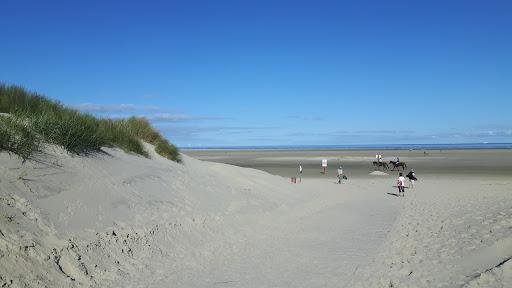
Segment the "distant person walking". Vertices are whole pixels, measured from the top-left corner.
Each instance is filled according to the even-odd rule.
[[[322,162],[322,166],[323,172],[321,173],[326,174],[327,171],[328,161],[327,159],[323,159]]]
[[[342,166],[339,166],[338,170],[337,168],[337,184],[341,184],[344,176],[343,175],[343,170]]]
[[[411,187],[412,188],[414,188],[415,181],[417,181],[418,180],[415,174],[414,169],[411,169],[409,173],[406,176],[409,180]]]
[[[303,168],[301,164],[299,162],[298,174],[299,172],[299,182],[301,182],[302,175],[303,171]]]
[[[405,195],[405,178],[401,172],[400,171],[397,183],[398,191],[399,189],[398,195],[404,197]]]

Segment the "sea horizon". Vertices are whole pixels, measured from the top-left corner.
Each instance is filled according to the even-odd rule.
[[[465,149],[512,149],[512,143],[496,143],[485,142],[481,143],[446,143],[428,144],[424,143],[408,144],[341,144],[323,145],[319,144],[311,145],[264,145],[214,146],[192,146],[188,147],[178,146],[179,149],[184,151],[189,150],[323,150],[330,149],[351,150],[366,149],[370,150],[385,149],[397,149],[420,150],[437,150],[442,149],[446,150]]]

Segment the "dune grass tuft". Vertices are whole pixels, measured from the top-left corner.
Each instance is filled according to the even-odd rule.
[[[166,140],[166,139],[162,138],[158,140],[157,140],[155,144],[155,151],[162,156],[166,158],[179,163],[182,161],[180,156],[179,151],[176,146],[170,143]]]
[[[40,151],[40,141],[35,133],[21,120],[15,117],[0,115],[0,151],[6,151],[15,155],[25,160],[29,159],[33,154]]]
[[[41,136],[44,142],[54,144],[62,147],[66,150],[74,154],[87,154],[99,151],[102,146],[105,146],[106,142],[104,138],[99,132],[99,121],[93,116],[82,114],[77,111],[69,109],[62,109],[57,113],[46,109],[37,113],[21,112],[17,112],[15,115],[20,118],[22,117],[28,120],[29,125],[35,133]]]
[[[100,125],[100,133],[106,142],[106,146],[115,147],[120,148],[126,152],[142,155],[145,157],[149,157],[147,151],[145,151],[143,146],[140,140],[131,133],[129,129],[124,125],[123,120],[102,119],[99,121]]]
[[[154,144],[156,152],[169,159],[177,162],[181,161],[178,149],[167,141],[156,129],[152,127],[147,119],[134,117],[116,120],[106,119],[99,119],[93,116],[65,106],[36,93],[28,92],[20,86],[10,86],[0,83],[0,113],[8,113],[12,116],[1,116],[0,121],[0,151],[7,151],[26,159],[34,152],[38,150],[41,142],[54,144],[62,147],[71,153],[80,155],[98,152],[103,146],[118,147],[127,152],[148,157],[148,153],[144,149],[141,140]]]
[[[181,160],[178,149],[173,145],[166,140],[156,129],[152,127],[150,123],[146,118],[138,117],[131,117],[127,119],[120,120],[123,124],[130,132],[133,135],[144,141],[149,143],[155,146],[155,152],[164,157],[170,160],[177,162],[181,162]]]
[[[29,92],[20,86],[10,85],[10,86],[0,83],[0,113],[13,113],[17,111],[22,111],[36,113],[45,110],[57,111],[64,109],[63,105],[56,101],[51,100],[39,94],[33,92]]]
[[[131,133],[140,139],[148,143],[155,144],[153,143],[162,137],[158,131],[152,127],[150,123],[146,118],[138,117],[130,117],[130,118],[122,120],[124,124],[129,129]]]

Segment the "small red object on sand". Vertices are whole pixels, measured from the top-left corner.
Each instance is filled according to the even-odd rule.
[[[296,183],[296,177],[291,177],[291,181],[292,183]]]

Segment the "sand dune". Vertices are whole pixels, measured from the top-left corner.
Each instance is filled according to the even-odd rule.
[[[48,285],[54,287],[83,286],[124,287],[133,280],[129,275],[141,280],[153,273],[159,266],[158,261],[167,263],[169,272],[178,264],[185,265],[189,256],[196,258],[203,254],[213,253],[214,237],[222,237],[216,230],[228,219],[252,209],[263,212],[279,205],[279,199],[288,193],[283,179],[259,171],[247,169],[236,172],[234,167],[217,164],[204,164],[189,158],[181,165],[153,155],[153,160],[125,154],[117,150],[105,149],[111,155],[98,155],[92,158],[72,157],[56,148],[52,148],[37,162],[23,164],[3,153],[1,159],[0,189],[2,220],[0,239],[2,255],[0,278],[3,283],[13,283],[14,287],[26,285],[37,287]],[[278,195],[252,192],[255,186],[266,188],[269,184],[283,192]],[[227,176],[215,172],[218,166],[222,166]],[[259,179],[264,174],[264,183]]]
[[[425,175],[414,189],[408,189],[405,197],[394,197],[394,175],[380,177],[364,176],[352,177],[344,184],[336,185],[334,176],[304,177],[301,183],[293,184],[286,178],[261,171],[218,163],[202,162],[183,155],[184,164],[177,164],[152,153],[151,159],[126,154],[116,149],[105,149],[106,153],[87,158],[71,156],[55,147],[49,147],[37,162],[23,163],[5,153],[0,153],[0,287],[390,287],[507,287],[511,280],[512,234],[512,179],[501,175],[476,177]]]

